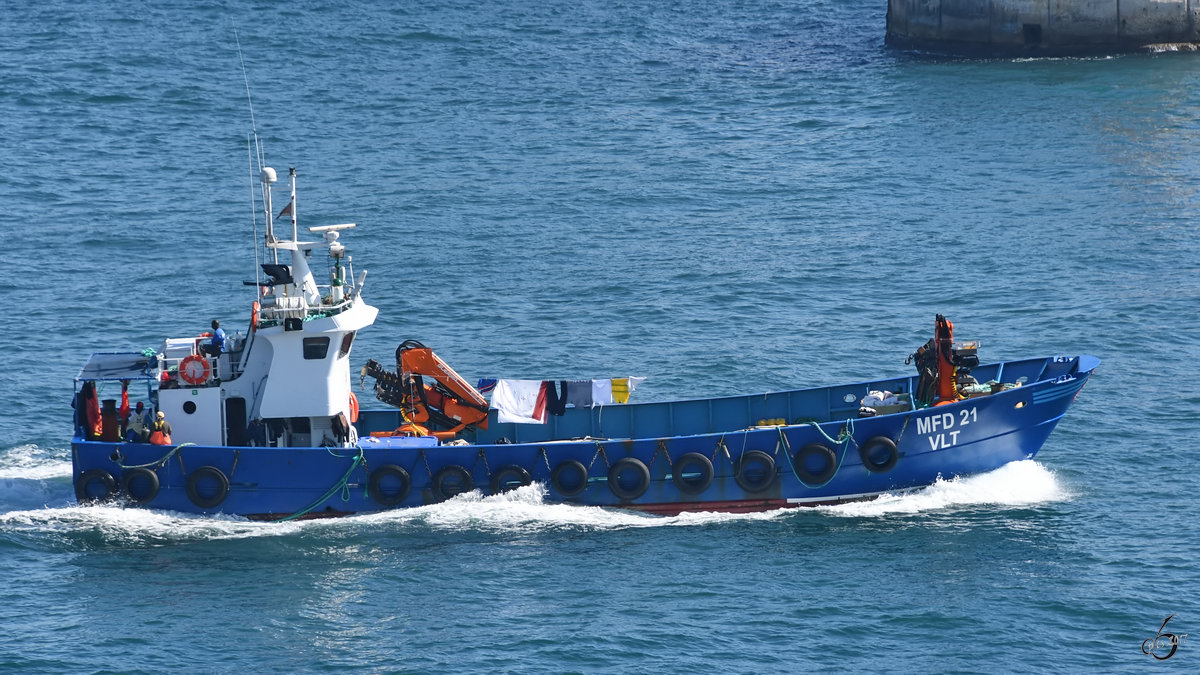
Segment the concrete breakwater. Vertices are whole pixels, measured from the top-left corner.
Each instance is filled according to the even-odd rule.
[[[1194,49],[1200,42],[1200,0],[888,0],[887,43],[893,47],[970,55],[1057,55],[1152,49]]]

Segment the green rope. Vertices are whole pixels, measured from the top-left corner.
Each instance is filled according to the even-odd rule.
[[[136,465],[125,465],[121,460],[117,460],[117,465],[124,469],[151,468],[157,469],[164,465],[171,457],[183,447],[196,445],[189,442],[180,444],[171,449],[168,453],[158,460],[144,464]]]
[[[290,515],[279,519],[279,522],[292,520],[303,516],[311,512],[339,491],[342,491],[341,500],[348,503],[350,496],[349,479],[353,472],[361,465],[365,466],[365,458],[360,448],[358,453],[354,458],[350,467],[343,477],[322,496],[305,508]],[[342,457],[344,455],[334,455]]]
[[[822,429],[817,421],[813,420],[805,420],[803,423],[815,428],[818,432],[823,437],[831,443],[836,445],[845,443],[848,438],[852,437],[853,433],[853,426],[854,422],[853,418],[848,418],[846,427],[844,426],[837,439],[831,437]],[[847,433],[847,426],[849,429],[849,433]]]
[[[336,446],[327,446],[326,449],[327,453],[334,457],[341,458],[352,458],[356,456],[352,454],[340,454],[334,450]],[[362,451],[360,448],[357,453],[361,455]]]
[[[809,489],[817,489],[825,486],[834,480],[842,467],[850,444],[853,440],[853,429],[854,419],[847,419],[847,424],[839,434],[836,440],[827,435],[815,421],[806,423],[817,428],[821,435],[835,445],[842,445],[842,451],[833,475],[827,480],[819,485],[810,485],[801,478],[796,470],[789,443],[781,426],[777,428],[786,457],[793,474],[801,485]]]

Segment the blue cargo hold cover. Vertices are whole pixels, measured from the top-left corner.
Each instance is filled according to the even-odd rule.
[[[433,436],[412,437],[406,436],[389,436],[381,437],[369,436],[359,438],[358,446],[362,448],[402,448],[425,447],[438,447],[438,439]]]

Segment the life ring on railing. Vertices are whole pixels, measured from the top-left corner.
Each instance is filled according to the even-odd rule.
[[[400,504],[408,496],[411,486],[411,478],[407,470],[395,464],[388,464],[379,467],[371,472],[369,478],[369,491],[372,498],[383,506],[391,507]]]
[[[650,481],[650,475],[648,467],[638,459],[626,457],[615,461],[608,473],[608,482],[610,489],[615,496],[624,501],[630,501],[638,498],[648,489]],[[628,472],[633,471],[633,481],[630,485]]]
[[[214,508],[223,502],[229,492],[229,480],[221,470],[212,466],[202,466],[190,473],[186,480],[186,493],[190,501],[197,506],[205,509]]]
[[[206,358],[195,354],[186,356],[180,363],[179,368],[179,376],[186,382],[193,385],[198,385],[208,380],[211,373],[211,368]]]
[[[698,452],[689,452],[679,457],[672,465],[673,482],[680,492],[687,495],[696,495],[702,493],[711,485],[714,475],[714,468],[709,458]]]
[[[754,493],[766,491],[775,483],[777,478],[775,461],[769,454],[758,450],[751,450],[744,453],[736,463],[735,478],[738,485],[747,492]],[[760,470],[755,470],[756,465],[761,466]]]
[[[151,501],[158,494],[160,487],[160,482],[156,473],[146,468],[139,468],[127,469],[122,475],[120,482],[121,490],[132,503],[139,504],[145,504]]]
[[[899,459],[897,444],[891,438],[884,436],[874,436],[859,446],[859,453],[864,466],[873,473],[884,473],[892,469]],[[886,453],[882,460],[877,459],[881,454]]]
[[[811,443],[798,450],[793,459],[795,472],[802,482],[813,485],[822,485],[832,479],[838,469],[836,453],[830,448],[819,443]],[[810,458],[818,457],[822,459],[822,467],[818,470],[812,470],[807,467]]]
[[[459,494],[466,493],[475,488],[470,472],[460,465],[449,465],[439,470],[433,475],[431,489],[436,501],[445,501]]]
[[[556,466],[551,473],[551,487],[563,497],[573,497],[581,494],[588,488],[588,467],[578,460],[565,460]]]
[[[356,396],[352,390],[349,395],[350,422],[355,424],[358,420],[359,414],[359,404]]]
[[[260,305],[258,301],[254,301],[252,304],[252,309],[250,325],[250,331],[255,331],[258,325],[260,317]]]
[[[75,493],[78,502],[82,504],[92,502],[105,502],[115,495],[118,486],[112,475],[102,469],[90,469],[81,473],[75,483]],[[98,481],[105,492],[94,496],[91,491],[91,484]]]
[[[507,465],[498,469],[491,477],[489,486],[492,494],[499,494],[531,484],[532,478],[529,472],[521,466],[513,465]]]

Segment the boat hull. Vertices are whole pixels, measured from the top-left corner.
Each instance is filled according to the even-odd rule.
[[[929,485],[942,478],[986,472],[1036,455],[1099,362],[1083,355],[997,364],[981,369],[1003,381],[1027,380],[1024,385],[994,394],[925,409],[859,418],[857,401],[870,389],[885,385],[911,390],[911,378],[727,399],[619,406],[599,411],[584,409],[556,424],[593,431],[598,420],[608,425],[610,437],[557,440],[571,429],[521,429],[495,424],[468,445],[425,445],[410,439],[369,439],[368,431],[391,426],[393,411],[364,411],[358,425],[363,441],[351,448],[239,447],[195,445],[168,446],[74,440],[71,449],[79,501],[120,498],[135,506],[190,513],[222,513],[269,520],[336,516],[434,504],[473,488],[490,495],[531,481],[545,485],[545,501],[633,509],[659,514],[699,511],[748,512],[853,501]],[[810,407],[784,412],[784,425],[755,425],[757,415],[772,407],[823,399],[812,421],[804,419]],[[677,433],[612,438],[611,429],[671,429]],[[519,438],[520,433],[551,435],[547,438]]]

